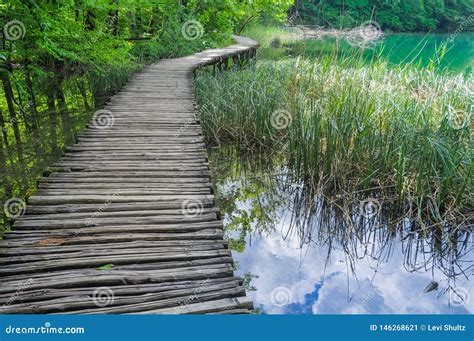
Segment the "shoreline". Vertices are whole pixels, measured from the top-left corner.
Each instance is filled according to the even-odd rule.
[[[407,32],[387,31],[383,31],[379,26],[375,25],[370,25],[357,27],[350,29],[344,29],[326,28],[318,26],[298,25],[292,26],[285,26],[284,25],[285,29],[294,30],[300,31],[304,37],[309,38],[315,38],[319,39],[327,37],[336,38],[345,38],[349,36],[355,32],[368,31],[378,31],[384,35],[427,35],[431,34],[444,35],[448,36],[465,34],[474,33],[474,31],[464,31],[460,32],[454,31],[449,32],[447,31],[427,31]]]

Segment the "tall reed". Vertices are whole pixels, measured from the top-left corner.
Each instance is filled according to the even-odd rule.
[[[436,72],[434,65],[419,70],[409,65],[389,67],[382,61],[375,61],[368,66],[355,56],[344,59],[327,56],[317,60],[289,59],[281,61],[260,61],[249,68],[227,72],[216,75],[206,72],[199,73],[196,80],[197,94],[204,131],[209,142],[217,144],[236,144],[244,151],[250,149],[263,149],[283,156],[290,176],[307,182],[313,187],[336,194],[378,189],[387,200],[397,200],[409,206],[413,216],[430,223],[469,221],[472,217],[473,199],[472,174],[473,168],[472,149],[473,79],[462,75],[456,76]]]

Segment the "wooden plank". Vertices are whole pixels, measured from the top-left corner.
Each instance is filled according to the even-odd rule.
[[[120,242],[104,245],[100,247],[103,249],[111,249],[109,250],[125,248],[159,248],[186,247],[196,245],[211,245],[216,248],[220,248],[221,246],[226,247],[227,243],[222,240],[170,240],[166,241],[136,241],[120,243]],[[77,245],[41,246],[32,246],[19,249],[13,248],[0,248],[0,257],[5,257],[25,255],[35,255],[59,253],[64,253],[91,250],[98,250],[98,245],[94,243],[90,245]]]
[[[216,265],[208,265],[200,267],[187,267],[171,269],[138,271],[140,270],[111,270],[107,271],[93,270],[82,270],[62,275],[57,275],[50,277],[34,279],[31,284],[24,291],[53,288],[75,288],[111,286],[128,284],[153,283],[160,283],[173,281],[196,280],[201,280],[217,278],[232,277],[234,272],[231,264],[218,264]],[[0,294],[16,292],[20,287],[24,286],[25,281],[29,278],[27,274],[20,279],[5,281],[0,288]]]
[[[189,304],[184,306],[179,307],[178,311],[176,307],[168,308],[157,309],[136,313],[137,314],[174,314],[178,313],[183,314],[203,314],[216,313],[224,311],[231,309],[242,309],[242,308],[250,310],[253,306],[252,300],[247,297],[235,297],[229,298],[220,299],[198,303]]]
[[[139,240],[144,241],[188,240],[198,240],[205,239],[212,240],[219,240],[223,238],[223,234],[222,230],[210,229],[205,229],[194,232],[178,233],[173,233],[169,232],[165,233],[146,233],[142,232],[138,233],[125,233],[103,234],[60,238],[48,237],[46,234],[44,237],[24,238],[20,240],[9,240],[7,236],[4,240],[0,241],[0,247],[16,247],[39,246],[44,245],[48,246],[53,245],[72,245],[91,244],[93,243],[97,245],[106,243],[119,242],[135,241]]]
[[[218,62],[230,56],[247,53],[257,47],[255,42],[236,37],[237,44],[225,48],[208,50],[188,57],[162,61],[146,67],[108,101],[104,109],[111,112],[110,120],[91,122],[85,131],[78,135],[78,143],[68,149],[66,154],[45,172],[45,177],[39,181],[37,192],[29,198],[25,215],[16,220],[11,231],[0,242],[0,313],[217,313],[224,314],[251,313],[252,303],[246,296],[242,280],[234,277],[232,256],[224,239],[223,225],[218,208],[214,206],[213,188],[210,178],[205,141],[196,111],[192,73],[198,67]],[[116,296],[108,306],[99,306],[92,300],[94,291],[106,287]]]
[[[185,252],[184,250],[179,252],[175,252],[170,254],[157,254],[153,253],[141,254],[115,255],[103,255],[97,254],[91,257],[83,257],[72,259],[62,259],[39,261],[28,263],[18,263],[11,265],[1,263],[0,272],[0,276],[4,276],[8,274],[13,274],[28,273],[40,271],[48,271],[58,269],[66,269],[90,267],[97,267],[106,264],[134,264],[138,262],[161,262],[183,260],[188,260],[208,258],[217,258],[223,256],[230,256],[230,250],[214,250]]]
[[[200,286],[209,284],[209,282],[214,283],[231,283],[236,286],[243,284],[240,278],[232,277],[226,278],[216,278],[211,281],[203,280],[158,283],[134,285],[119,285],[113,287],[114,294],[118,296],[130,296],[151,293],[165,292],[175,290],[190,288],[199,288]],[[29,302],[41,301],[70,296],[80,296],[91,295],[91,288],[71,288],[69,289],[45,289],[22,292],[17,295],[14,300],[11,300],[11,295],[7,294],[0,295],[0,304],[2,305],[8,302],[15,303],[15,304]]]
[[[206,213],[193,213],[193,215],[180,215],[133,217],[117,217],[105,218],[98,215],[92,215],[85,219],[53,219],[45,220],[41,219],[25,220],[19,220],[15,222],[14,227],[17,230],[36,230],[47,229],[52,232],[61,229],[89,227],[95,227],[89,232],[101,233],[100,226],[115,228],[115,231],[120,231],[120,227],[124,230],[129,227],[132,231],[134,226],[143,228],[142,232],[153,230],[159,230],[171,232],[174,231],[191,231],[195,229],[202,229],[216,225],[221,226],[220,222],[212,224],[218,220],[216,212]]]
[[[106,313],[117,312],[117,307],[121,313],[140,311],[150,306],[154,307],[167,306],[171,304],[180,304],[189,300],[189,297],[196,297],[205,299],[209,297],[236,295],[244,290],[234,282],[224,282],[215,284],[203,284],[199,287],[181,288],[164,292],[147,292],[146,294],[121,296],[117,295],[114,290],[110,289],[110,292],[114,295],[107,307],[102,308],[98,306],[94,299],[94,290],[90,290],[88,294],[69,296],[38,302],[31,304],[19,304],[0,307],[0,313],[15,314],[29,312],[33,307],[36,313],[59,313],[65,311],[76,311],[82,309],[92,308],[97,313]]]
[[[186,271],[190,269],[197,270],[215,270],[221,272],[226,272],[229,266],[234,264],[231,256],[225,256],[227,257],[208,258],[183,261],[157,262],[147,262],[145,260],[131,264],[118,265],[114,265],[112,270],[88,269],[77,269],[55,270],[54,271],[12,275],[8,276],[8,280],[13,283],[27,282],[40,282],[49,278],[60,279],[65,279],[84,276],[92,276],[122,273],[129,273],[146,274],[152,271],[163,271],[167,270],[172,271]],[[121,283],[114,283],[113,286],[122,285],[130,285],[135,283],[133,282],[121,281]],[[229,278],[229,276],[216,276],[212,278]],[[178,282],[182,279],[176,278],[170,281]],[[71,285],[70,288],[75,290],[75,286]]]
[[[194,245],[171,247],[161,248],[147,248],[143,247],[137,248],[108,249],[106,245],[104,248],[98,249],[81,250],[74,252],[61,252],[61,260],[67,259],[103,256],[132,255],[150,255],[167,254],[177,252],[207,251],[224,250],[223,245],[217,246],[210,244]],[[0,258],[0,265],[5,266],[12,264],[18,264],[27,263],[29,264],[42,261],[53,260],[57,258],[57,255],[46,254],[41,255],[22,256],[16,255],[6,258]],[[151,262],[155,262],[157,260],[150,260]]]
[[[212,287],[213,290],[209,292],[207,287],[203,286],[198,294],[196,294],[192,291],[188,291],[187,294],[175,298],[171,298],[154,300],[153,298],[143,303],[137,303],[118,306],[109,306],[102,308],[92,307],[92,311],[87,310],[76,311],[72,313],[89,314],[112,314],[148,313],[152,314],[157,312],[160,309],[174,307],[171,313],[178,314],[183,314],[182,310],[186,309],[187,301],[196,302],[237,297],[245,295],[245,290],[241,287],[233,287],[229,289],[222,289],[217,291]],[[240,302],[238,306],[243,306]]]
[[[35,205],[56,205],[72,203],[80,204],[95,203],[118,203],[141,202],[156,202],[172,200],[180,200],[182,201],[191,200],[201,201],[213,197],[209,195],[120,195],[112,195],[115,193],[112,193],[108,195],[66,195],[45,196],[35,195],[28,199],[28,203]]]
[[[101,203],[89,204],[79,203],[81,204],[63,204],[42,206],[38,205],[35,206],[29,205],[26,211],[26,218],[32,218],[34,216],[40,219],[42,214],[70,213],[79,212],[91,212],[95,213],[99,211],[104,212],[138,211],[145,210],[158,210],[179,209],[183,209],[183,203],[187,200],[193,199],[189,197],[185,198],[167,199],[161,202],[157,201],[151,202],[139,202],[121,203],[107,202],[107,206]],[[199,198],[203,208],[211,207],[213,204],[213,197]]]
[[[16,224],[26,220],[30,221],[34,220],[57,219],[85,219],[93,217],[95,218],[118,217],[138,217],[162,215],[181,215],[187,213],[182,208],[177,210],[175,209],[158,209],[158,208],[150,210],[130,210],[122,209],[118,211],[107,211],[98,206],[97,211],[92,214],[89,212],[73,212],[52,214],[34,215],[26,215],[21,217],[16,220]],[[211,206],[210,208],[202,206],[200,210],[200,214],[217,213],[219,209]]]

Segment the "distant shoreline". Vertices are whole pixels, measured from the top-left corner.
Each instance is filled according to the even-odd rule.
[[[355,30],[361,29],[360,27],[356,27],[349,29],[343,29],[327,28],[319,26],[303,25],[296,25],[290,26],[289,24],[286,28],[292,29],[296,29],[301,31],[308,37],[321,38],[326,37],[343,38]],[[392,34],[431,34],[456,35],[461,34],[474,33],[474,30],[467,30],[465,31],[458,29],[454,31],[399,31],[381,30],[385,35]]]

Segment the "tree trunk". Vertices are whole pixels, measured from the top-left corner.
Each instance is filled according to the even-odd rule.
[[[9,149],[8,133],[3,116],[3,112],[0,108],[0,126],[2,130],[2,134],[4,143],[7,150]]]
[[[25,78],[25,80],[28,92],[29,98],[28,106],[31,111],[33,118],[31,123],[34,129],[37,130],[39,126],[38,114],[37,105],[36,94],[35,96],[32,80],[31,75],[29,71],[26,71]]]
[[[57,82],[55,92],[62,124],[62,132],[64,137],[65,145],[70,145],[73,139],[73,134],[71,120],[67,106],[65,96],[63,91],[61,87],[61,82]]]
[[[32,81],[31,76],[27,69],[25,76],[25,81],[27,89],[28,97],[28,102],[24,108],[25,112],[24,116],[30,127],[32,132],[32,139],[29,140],[30,145],[34,146],[35,150],[41,150],[43,143],[42,139],[39,133],[39,124],[37,107],[37,103]],[[26,115],[26,111],[30,113],[29,115]]]
[[[51,150],[53,155],[57,154],[58,149],[57,138],[56,128],[57,124],[57,116],[54,95],[52,92],[48,92],[47,97],[48,112],[49,120],[49,127],[50,133],[49,131],[51,146]]]
[[[88,30],[94,30],[95,28],[95,21],[96,17],[92,10],[88,9],[86,12],[85,19],[85,28]]]
[[[80,18],[80,11],[82,3],[82,0],[74,0],[75,14],[75,22],[78,22]]]
[[[0,177],[1,185],[4,190],[4,198],[12,197],[11,196],[11,186],[8,180],[6,158],[4,148],[2,141],[2,139],[0,139]]]
[[[113,7],[108,13],[107,23],[109,28],[111,31],[112,35],[117,36],[118,34],[118,10],[114,8]],[[118,1],[116,0],[110,0],[110,5],[114,6],[116,5]]]
[[[16,143],[16,147],[18,155],[18,160],[23,163],[23,150],[20,131],[19,128],[18,121],[14,105],[14,100],[12,88],[8,74],[5,72],[1,72],[1,77],[3,85],[5,95],[10,115],[10,124],[12,125],[14,133]]]
[[[142,17],[141,8],[139,7],[138,6],[135,10],[135,37],[140,37],[142,34]]]
[[[82,98],[84,106],[84,108],[86,112],[90,112],[91,110],[88,101],[87,96],[87,92],[85,88],[82,80],[77,80],[76,83],[77,88],[78,88]]]
[[[5,191],[5,197],[10,197],[12,192],[11,189],[11,184],[7,181],[7,174],[6,155],[9,155],[8,151],[10,147],[9,146],[7,130],[3,116],[3,112],[0,108],[0,125],[2,132],[3,137],[0,141],[1,153],[2,160],[0,160],[0,167],[2,167],[2,185]],[[9,157],[11,163],[12,165],[12,161]],[[5,150],[3,149],[5,145]]]

